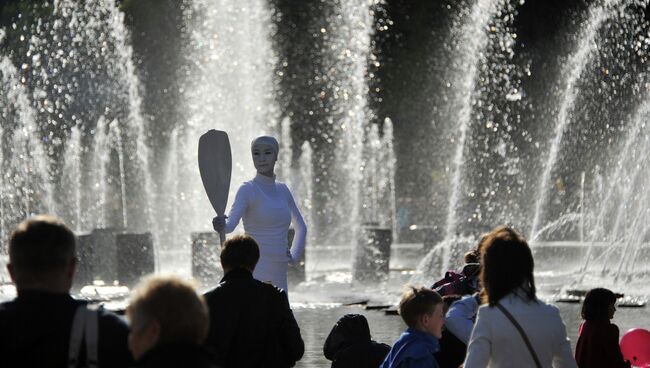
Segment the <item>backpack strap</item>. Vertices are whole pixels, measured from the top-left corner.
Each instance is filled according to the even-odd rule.
[[[525,343],[534,361],[537,368],[542,368],[542,366],[537,355],[532,346],[525,332],[521,326],[512,315],[512,314],[505,309],[500,303],[496,303],[496,307],[506,316],[518,331]]]
[[[73,322],[71,328],[69,345],[68,368],[77,368],[79,361],[79,354],[81,349],[81,345],[83,338],[84,329],[85,321],[85,309],[86,309],[84,305],[79,305],[76,310],[73,318]]]
[[[98,368],[98,316],[99,312],[97,306],[88,306],[85,310],[85,332],[86,352],[87,368]]]
[[[81,305],[77,307],[74,315],[71,330],[69,345],[68,368],[77,368],[79,364],[79,357],[83,340],[85,341],[86,353],[86,366],[89,368],[98,368],[98,312],[97,307],[91,306]]]

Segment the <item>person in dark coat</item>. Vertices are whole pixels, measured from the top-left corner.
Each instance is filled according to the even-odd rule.
[[[217,364],[225,368],[274,367],[291,367],[303,357],[304,345],[298,325],[290,308],[286,292],[270,284],[255,280],[252,274],[259,258],[259,248],[254,239],[246,235],[238,235],[227,240],[222,247],[220,258],[225,275],[217,287],[204,295],[211,315],[210,328],[204,345],[214,353]]]
[[[77,263],[75,256],[76,238],[70,229],[60,220],[54,217],[40,215],[27,220],[18,225],[9,239],[9,262],[7,266],[9,274],[17,289],[17,297],[13,300],[0,304],[0,366],[5,367],[68,367],[69,347],[73,317],[78,307],[84,307],[85,302],[73,299],[70,294],[73,278]],[[128,334],[128,327],[124,321],[114,314],[100,309],[98,313],[98,335],[97,358],[99,368],[118,367],[128,367],[134,362],[127,346]],[[86,362],[83,348],[81,354],[75,357],[79,362]]]
[[[213,357],[204,349],[199,349],[197,346],[188,344],[159,344],[142,355],[136,363],[135,368],[183,368],[187,367],[196,368],[218,368],[213,361]]]
[[[323,350],[325,357],[332,362],[331,368],[376,368],[381,364],[390,350],[390,346],[386,344],[373,341],[371,337],[368,323],[364,315],[357,314],[346,314],[337,321],[326,339]]]
[[[213,358],[205,348],[201,345],[206,338],[209,320],[207,307],[202,296],[198,295],[190,284],[176,277],[153,276],[144,280],[134,291],[126,313],[131,325],[131,332],[129,338],[129,347],[136,359],[135,368],[216,368]]]
[[[630,367],[630,362],[624,360],[619,345],[619,330],[617,326],[609,321],[614,317],[615,310],[616,294],[607,289],[597,288],[591,290],[586,294],[581,313],[584,320],[579,329],[579,335],[576,347],[575,357],[579,368],[625,368]]]

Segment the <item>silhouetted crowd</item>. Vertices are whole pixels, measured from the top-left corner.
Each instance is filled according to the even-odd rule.
[[[220,258],[225,275],[217,287],[200,296],[191,283],[174,276],[149,276],[133,290],[126,312],[128,322],[111,312],[72,297],[70,293],[77,263],[75,234],[58,219],[50,216],[37,216],[20,223],[10,237],[8,272],[17,289],[17,298],[0,305],[0,367],[200,367],[293,367],[304,355],[304,343],[285,291],[252,276],[260,256],[259,247],[253,238],[245,235],[234,236],[223,243]],[[341,317],[326,338],[323,351],[333,368],[506,367],[547,367],[614,368],[631,366],[623,358],[618,344],[620,331],[611,321],[614,315],[617,296],[608,289],[593,289],[586,294],[582,309],[582,319],[575,354],[571,349],[565,326],[557,308],[538,299],[533,275],[534,259],[526,240],[515,230],[502,226],[481,237],[476,249],[464,255],[465,265],[459,273],[449,272],[431,287],[408,287],[397,308],[407,328],[391,346],[372,340],[368,322],[362,314],[348,314]]]

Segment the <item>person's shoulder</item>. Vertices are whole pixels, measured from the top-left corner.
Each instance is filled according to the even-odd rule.
[[[284,192],[288,193],[292,193],[291,192],[287,184],[283,182],[277,181],[276,182],[276,187],[278,188]]]
[[[409,357],[415,360],[428,360],[428,358],[434,359],[431,351],[427,343],[419,340],[414,340],[404,346],[405,352]]]
[[[502,322],[504,318],[508,318],[501,312],[497,306],[491,306],[488,304],[483,304],[478,307],[476,317],[476,321],[481,323],[484,326],[492,326]],[[509,306],[505,308],[511,313],[515,313],[515,309]]]
[[[264,295],[270,301],[279,305],[288,304],[288,297],[287,292],[283,289],[276,286],[268,282],[258,281],[260,280],[255,280],[256,286],[263,296]]]
[[[215,287],[209,290],[203,294],[203,297],[207,300],[212,298],[220,293],[222,289],[220,287],[221,284],[220,284]]]
[[[0,303],[0,313],[5,313],[10,310],[14,308],[15,308],[16,302],[15,304],[15,300],[9,300]]]
[[[616,324],[612,323],[609,323],[607,327],[608,331],[608,332],[617,334],[617,336],[620,332],[619,328]]]
[[[232,289],[232,282],[222,281],[213,288],[203,294],[204,297],[207,303],[209,303],[213,300],[218,300],[222,298],[224,294],[228,293],[229,290]]]
[[[390,352],[391,347],[390,345],[372,340],[371,340],[369,345],[373,350],[378,351],[384,351],[387,353],[389,350]]]
[[[129,327],[124,317],[113,312],[100,307],[98,310],[99,316],[99,327],[98,331],[99,337],[99,352],[100,360],[106,361],[106,366],[117,367],[128,367],[133,365],[133,358],[128,348],[128,343]]]
[[[242,190],[252,190],[253,188],[253,180],[247,180],[249,181],[245,181],[240,184],[239,188],[240,192]]]
[[[11,320],[13,315],[16,308],[15,304],[17,304],[12,300],[8,301],[7,301],[0,303],[0,321],[6,321]],[[0,325],[4,325],[4,322],[2,322]]]
[[[128,332],[128,325],[125,319],[117,314],[111,311],[107,310],[103,308],[99,308],[98,311],[99,315],[102,325],[107,325],[113,328],[118,330],[122,330],[126,329]]]
[[[559,308],[555,305],[539,300],[538,299],[534,310],[529,313],[529,319],[538,321],[536,323],[547,325],[547,326],[559,329],[564,329],[565,327]]]
[[[272,283],[260,281],[255,279],[255,282],[258,287],[263,290],[267,293],[272,294],[277,296],[281,296],[286,295],[286,291],[272,284]]]
[[[481,316],[491,315],[495,313],[498,309],[495,307],[488,304],[483,304],[478,307],[477,315],[480,317]]]
[[[538,308],[543,312],[549,315],[556,316],[560,317],[560,312],[558,307],[555,305],[544,301],[539,299],[535,299]]]
[[[287,183],[279,181],[276,180],[275,185],[276,183],[276,187],[284,193],[291,194],[291,190],[288,185]]]
[[[225,281],[220,282],[219,284],[212,289],[204,293],[204,297],[208,303],[212,300],[220,299],[231,293],[235,293],[244,289],[258,289],[265,293],[278,295],[285,292],[283,290],[270,283],[251,278],[252,279],[245,279]]]

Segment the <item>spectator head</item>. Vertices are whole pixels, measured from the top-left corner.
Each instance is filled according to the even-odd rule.
[[[479,239],[476,248],[465,253],[464,257],[464,261],[466,264],[473,263],[480,263],[480,254],[481,250],[485,244],[486,241],[489,234],[488,233],[484,233],[479,236]]]
[[[615,305],[617,298],[616,294],[610,290],[603,288],[597,288],[590,290],[586,295],[582,307],[581,313],[583,320],[592,321],[600,320],[600,321],[613,319],[616,309]]]
[[[480,278],[483,289],[483,302],[493,306],[506,295],[521,289],[528,300],[535,300],[536,291],[533,274],[534,264],[532,253],[524,237],[513,229],[505,226],[499,226],[489,233],[481,250],[481,271]]]
[[[464,262],[465,264],[474,263],[479,263],[480,257],[480,255],[477,250],[473,250],[465,253],[464,258]]]
[[[419,287],[409,286],[407,291],[403,295],[399,305],[399,313],[406,324],[411,328],[426,332],[438,338],[441,338],[442,328],[444,324],[443,303],[442,297],[435,291],[425,287]]]
[[[480,262],[480,253],[482,249],[485,245],[487,240],[490,233],[484,233],[480,235],[479,238],[476,250],[475,250],[478,257]],[[504,226],[500,226],[502,227],[497,227],[500,228],[504,228]]]
[[[170,343],[201,344],[207,336],[209,321],[208,309],[202,296],[198,295],[191,284],[176,277],[170,276],[151,276],[142,281],[132,293],[131,300],[126,312],[127,317],[130,323],[129,346],[134,358],[138,359],[145,353],[157,345]]]
[[[364,315],[356,314],[346,314],[337,321],[326,339],[323,350],[325,357],[329,360],[335,360],[338,353],[348,347],[354,344],[371,341],[370,329],[367,320]]]
[[[220,258],[224,274],[235,268],[245,268],[252,272],[255,268],[260,256],[259,248],[257,242],[251,237],[247,235],[236,235],[226,241],[222,246]]]
[[[7,266],[8,271],[19,292],[25,289],[41,290],[46,291],[68,293],[71,287],[76,265],[75,251],[76,239],[72,231],[59,219],[53,216],[45,215],[39,215],[26,220],[19,224],[10,236],[9,243],[9,262]]]

